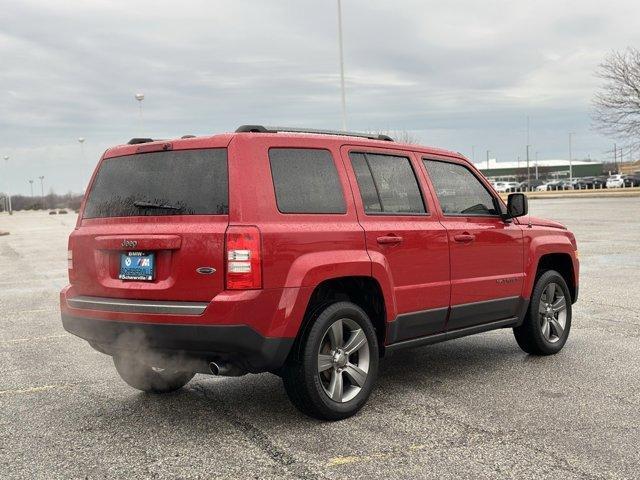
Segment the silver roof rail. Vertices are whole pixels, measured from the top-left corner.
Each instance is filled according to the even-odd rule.
[[[395,141],[390,136],[382,134],[372,134],[356,132],[331,130],[299,128],[279,127],[256,125],[242,125],[236,129],[236,133],[304,133],[343,136],[347,136],[363,138],[374,140],[391,141]]]

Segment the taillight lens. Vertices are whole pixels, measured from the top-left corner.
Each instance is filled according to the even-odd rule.
[[[226,288],[231,290],[254,289],[258,289],[262,288],[261,234],[257,227],[253,226],[228,226],[226,233]]]
[[[70,283],[73,283],[75,275],[73,267],[74,267],[73,262],[73,252],[70,247],[68,250],[67,256],[68,278]]]

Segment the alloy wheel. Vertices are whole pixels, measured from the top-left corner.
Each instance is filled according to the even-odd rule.
[[[567,305],[565,296],[561,286],[554,282],[550,282],[545,288],[540,300],[539,307],[539,319],[541,331],[544,338],[551,343],[556,343],[562,338],[566,327],[567,313]]]
[[[364,385],[368,376],[370,360],[370,353],[369,344],[365,332],[353,319],[343,318],[333,322],[324,334],[318,350],[318,375],[324,391],[329,398],[336,402],[347,402],[356,397]]]

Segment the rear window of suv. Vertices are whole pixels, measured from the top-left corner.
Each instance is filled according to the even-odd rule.
[[[222,215],[228,213],[228,173],[226,149],[200,149],[147,153],[106,159],[102,163],[87,199],[83,218],[120,217],[158,215]]]

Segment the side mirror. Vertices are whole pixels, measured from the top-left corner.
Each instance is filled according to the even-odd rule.
[[[528,200],[526,195],[522,193],[513,193],[508,196],[507,209],[507,218],[514,218],[523,216],[528,213]]]

